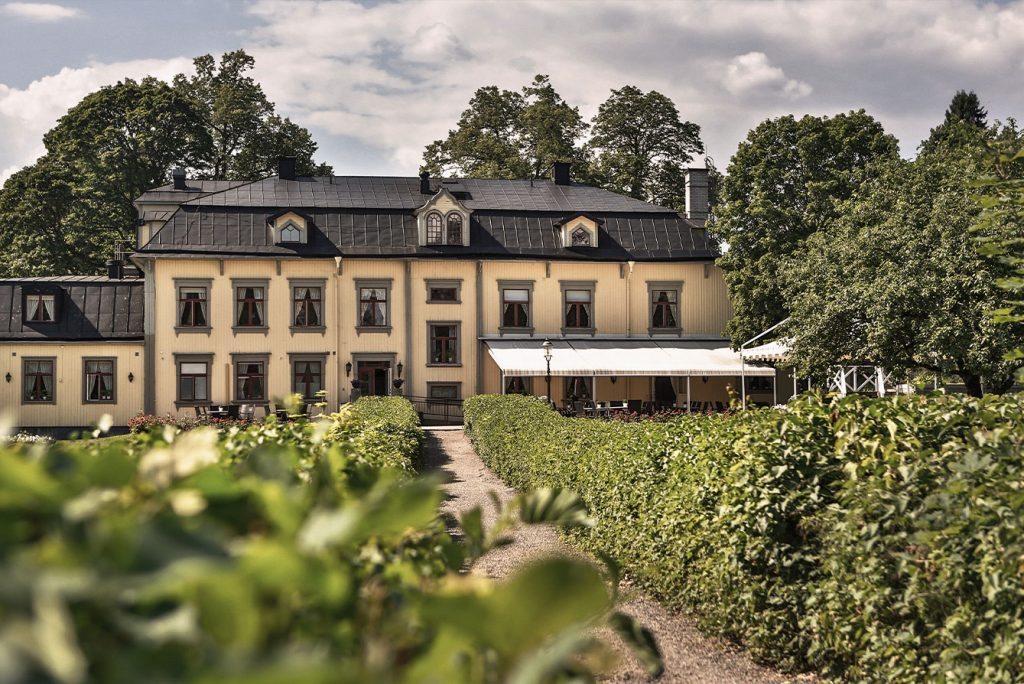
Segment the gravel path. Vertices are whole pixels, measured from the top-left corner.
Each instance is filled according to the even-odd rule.
[[[796,681],[751,662],[748,656],[730,645],[699,633],[692,618],[684,614],[674,613],[623,583],[622,594],[629,597],[623,608],[654,633],[663,652],[666,670],[660,682],[740,683]],[[443,508],[452,512],[464,511],[478,505],[483,509],[485,522],[489,527],[497,517],[488,492],[494,491],[503,502],[511,499],[516,493],[506,486],[482,463],[462,429],[428,429],[425,459],[428,469],[439,471],[445,476],[448,496]],[[582,555],[564,543],[553,528],[545,526],[520,527],[513,535],[514,543],[491,552],[477,562],[471,571],[493,578],[504,578],[535,557],[556,554]],[[616,682],[646,682],[648,678],[637,661],[627,654],[619,670],[606,679]],[[805,682],[814,677],[798,677]]]

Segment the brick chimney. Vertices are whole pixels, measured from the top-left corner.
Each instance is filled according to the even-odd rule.
[[[706,168],[692,168],[686,170],[685,181],[685,206],[687,218],[701,226],[703,226],[709,215],[709,175]]]
[[[172,170],[172,174],[173,190],[187,190],[186,175],[185,169],[181,167],[177,167]]]
[[[424,171],[419,174],[420,182],[420,190],[421,194],[432,194],[431,190],[430,181],[430,176],[428,171]]]
[[[281,156],[278,160],[278,176],[280,180],[287,180],[291,181],[296,180],[296,157],[292,156]]]
[[[556,185],[565,185],[567,186],[571,184],[571,164],[567,162],[554,162],[552,166],[552,176],[553,180]]]

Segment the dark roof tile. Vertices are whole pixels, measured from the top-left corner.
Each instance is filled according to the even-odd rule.
[[[70,341],[141,340],[143,336],[144,283],[141,279],[113,280],[103,276],[66,276],[62,277],[32,278],[0,280],[0,340],[57,340]],[[56,297],[57,320],[52,323],[30,323],[22,319],[23,298],[26,293],[53,293]]]

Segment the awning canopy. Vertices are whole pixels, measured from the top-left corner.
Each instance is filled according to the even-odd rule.
[[[748,361],[782,361],[788,356],[791,350],[792,341],[787,339],[783,339],[742,350],[743,357]]]
[[[723,342],[638,340],[552,340],[551,376],[741,376],[775,376],[775,368],[743,364],[740,354],[725,346]],[[506,376],[545,376],[547,369],[541,339],[523,340],[486,340],[485,344],[491,357]]]

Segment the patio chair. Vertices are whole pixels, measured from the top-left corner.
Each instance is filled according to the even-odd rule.
[[[196,405],[194,408],[197,419],[204,419],[208,417],[208,407],[204,405]]]
[[[641,412],[644,403],[640,400],[634,400],[632,399],[627,401],[627,410],[633,413],[637,413]]]
[[[725,403],[720,401],[716,401],[715,406],[716,410],[721,411],[725,411],[726,407]]]
[[[255,417],[255,406],[251,404],[243,404],[238,407],[238,419],[243,420],[252,421]]]
[[[573,401],[572,406],[575,416],[580,417],[585,416],[585,407],[584,402],[580,401]]]
[[[236,404],[232,404],[227,406],[227,418],[235,420],[239,419],[240,413],[240,406]]]

